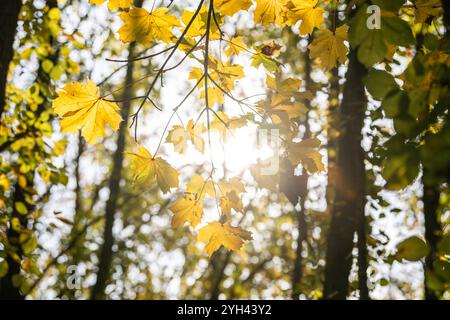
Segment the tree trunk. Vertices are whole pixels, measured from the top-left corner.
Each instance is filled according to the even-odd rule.
[[[338,139],[338,151],[336,167],[336,189],[335,202],[331,212],[331,222],[328,237],[325,273],[324,294],[324,299],[345,299],[348,294],[349,285],[348,280],[352,262],[353,239],[360,219],[364,214],[365,196],[365,181],[364,152],[361,146],[362,136],[361,132],[367,103],[362,79],[366,73],[366,69],[357,59],[355,51],[351,50],[349,54],[349,61],[343,93],[343,99],[340,108],[340,123],[341,133]]]
[[[211,277],[212,275],[211,284],[211,289],[210,300],[218,300],[220,292],[220,287],[225,274],[224,272],[230,260],[231,256],[231,251],[228,251],[224,253],[224,257],[222,258],[223,254],[218,255],[216,256],[217,260],[214,262],[216,263],[211,265],[216,266],[211,269]]]
[[[125,145],[126,132],[128,127],[128,119],[130,114],[132,93],[132,88],[130,84],[133,82],[133,75],[134,65],[131,61],[127,66],[125,83],[125,87],[122,98],[123,101],[121,111],[121,115],[123,120],[120,125],[117,140],[117,148],[114,154],[112,171],[109,182],[109,187],[110,193],[109,198],[106,203],[105,214],[105,222],[103,238],[104,242],[102,246],[99,259],[99,263],[96,282],[91,293],[91,299],[104,299],[106,295],[104,291],[108,280],[112,256],[112,249],[114,241],[114,237],[112,232],[120,191],[120,182],[122,177],[122,173]],[[129,47],[129,58],[133,58],[134,42]]]
[[[365,210],[364,209],[365,205],[365,201],[364,192],[361,202],[362,207],[359,212],[359,216],[357,230],[358,265],[358,274],[359,296],[359,300],[369,300],[370,298],[368,288],[368,279],[367,275],[368,263],[367,237]]]
[[[327,171],[328,169],[327,178],[326,199],[327,207],[327,211],[330,212],[334,202],[336,179],[336,165],[337,143],[338,132],[337,123],[337,118],[339,109],[339,98],[340,90],[338,68],[336,67],[331,71],[332,75],[330,81],[329,98],[328,96],[329,104],[327,118]]]
[[[18,17],[22,3],[22,0],[3,0],[1,5],[0,16],[1,21],[0,26],[0,102],[0,119],[4,111],[5,104],[5,95],[9,66],[13,56],[13,45],[17,27]]]
[[[299,199],[300,208],[297,217],[297,226],[298,232],[297,245],[291,284],[292,288],[291,298],[295,300],[299,299],[299,295],[301,294],[300,286],[303,275],[303,259],[302,255],[303,251],[303,245],[307,238],[307,230],[306,211],[305,204],[308,193],[307,184],[308,186],[309,175],[304,169],[301,176],[301,179],[296,180],[300,183],[292,187],[297,190],[300,201]],[[304,57],[305,90],[310,90],[312,78],[311,77],[311,60],[305,52]],[[304,123],[305,131],[302,139],[308,139],[311,135],[309,124],[309,116],[307,112]],[[305,101],[306,106],[310,109],[310,105],[309,101]],[[312,38],[310,36],[309,43],[312,43]]]
[[[438,187],[427,182],[427,170],[423,168],[422,184],[423,182],[423,195],[422,199],[424,207],[425,233],[425,238],[429,248],[429,252],[425,260],[425,282],[424,280],[425,296],[425,300],[437,300],[438,298],[434,291],[429,289],[426,284],[428,279],[427,273],[434,271],[433,263],[436,259],[437,245],[440,239],[441,228],[440,225],[437,212],[439,205],[440,192]]]

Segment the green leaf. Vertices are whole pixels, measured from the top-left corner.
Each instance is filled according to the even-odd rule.
[[[374,69],[371,69],[365,79],[365,83],[367,89],[374,99],[378,100],[382,100],[387,94],[389,92],[395,89],[399,89],[398,85],[395,81],[394,77],[390,74],[388,72]]]
[[[420,89],[412,89],[408,91],[409,101],[410,101],[409,105],[408,112],[411,116],[415,118],[419,117],[419,115],[425,111],[427,107],[427,103],[428,93]]]
[[[436,274],[432,271],[428,269],[425,271],[426,285],[429,289],[437,291],[441,291],[443,288],[444,287],[442,282]]]
[[[434,272],[439,278],[448,283],[450,283],[450,262],[441,260],[435,260],[433,263]]]
[[[375,30],[370,30],[365,39],[358,48],[357,54],[358,60],[362,63],[367,67],[371,67],[375,64],[383,61],[386,55],[387,51],[387,47],[383,38],[383,36],[380,30]]]
[[[380,284],[381,286],[385,286],[389,285],[389,280],[385,279],[387,278],[383,278],[380,280]]]
[[[27,254],[31,254],[36,248],[38,243],[37,244],[37,240],[32,234],[22,233],[19,238],[23,252],[27,255]]]
[[[6,260],[2,259],[0,262],[0,278],[4,277],[7,274],[9,269],[8,264]]]
[[[64,72],[64,68],[59,65],[58,65],[51,69],[50,75],[51,79],[56,81],[60,79]]]
[[[405,136],[410,136],[414,134],[416,127],[416,119],[411,116],[407,114],[403,114],[394,118],[394,127],[397,133],[401,134]]]
[[[387,117],[392,118],[397,117],[403,111],[407,110],[409,102],[408,95],[405,91],[399,90],[394,90],[389,92],[383,100],[381,106]]]
[[[44,72],[49,73],[51,69],[52,69],[54,65],[52,61],[48,59],[45,59],[42,63],[42,70],[43,68]]]
[[[383,10],[385,10],[393,12],[397,12],[405,2],[405,0],[388,0],[390,1],[382,0],[371,0],[372,3],[378,6]]]
[[[15,208],[19,214],[26,215],[28,212],[28,210],[25,204],[24,203],[19,201],[15,203]]]
[[[419,236],[413,236],[406,239],[399,243],[396,247],[397,251],[395,256],[397,260],[401,260],[416,261],[420,260],[428,254],[429,249],[427,245]]]
[[[407,46],[415,44],[415,39],[413,35],[412,31],[408,23],[398,17],[382,17],[381,22],[381,27],[384,38],[389,42],[396,45],[403,46]]]
[[[382,162],[382,169],[381,173],[383,178],[387,181],[384,187],[388,190],[400,190],[412,183],[417,176],[420,170],[420,159],[418,150],[412,144],[406,144],[400,140],[398,135],[393,137],[385,143],[385,147],[391,152],[386,153],[383,161]],[[395,149],[388,147],[393,144]]]
[[[446,234],[441,240],[438,245],[438,249],[441,253],[446,255],[450,255],[450,234]]]
[[[424,38],[423,45],[430,50],[435,50],[439,48],[439,39],[436,35],[428,33],[424,36]]]

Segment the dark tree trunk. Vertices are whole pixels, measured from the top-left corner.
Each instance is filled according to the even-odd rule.
[[[357,230],[358,265],[358,273],[359,295],[359,300],[369,300],[370,298],[368,288],[368,279],[367,275],[368,263],[367,237],[365,210],[364,211],[365,201],[365,197],[361,202],[362,207],[359,213],[359,216]]]
[[[308,190],[307,188],[309,177],[308,173],[303,169],[302,175],[297,179],[298,183],[293,187],[299,197],[300,210],[297,215],[297,228],[298,232],[297,245],[292,278],[292,291],[291,296],[294,300],[299,299],[299,295],[301,294],[300,286],[303,275],[303,245],[307,238],[307,226],[305,202],[308,195]],[[311,60],[305,52],[304,58],[305,90],[311,90],[311,74],[312,70],[311,65]],[[307,113],[304,122],[305,131],[303,139],[308,139],[311,135],[309,124],[309,116]],[[305,101],[306,107],[310,108],[309,101]],[[310,36],[309,42],[310,44],[312,40]]]
[[[433,263],[436,259],[437,245],[440,239],[441,228],[439,223],[437,209],[438,211],[440,194],[438,186],[427,184],[427,170],[424,168],[422,177],[423,189],[423,197],[422,199],[424,207],[425,233],[425,238],[429,248],[429,252],[425,260],[425,281],[424,285],[425,289],[425,300],[437,300],[438,297],[434,291],[429,289],[426,284],[427,282],[427,273],[434,271]]]
[[[353,240],[359,221],[364,214],[365,196],[365,181],[364,152],[361,146],[363,120],[367,102],[362,80],[366,73],[365,67],[357,60],[356,53],[352,49],[349,54],[349,61],[343,93],[343,99],[340,108],[340,123],[341,133],[338,139],[338,151],[336,167],[336,189],[335,202],[331,212],[331,222],[328,235],[325,273],[324,294],[324,299],[344,299],[348,296],[349,284],[348,280],[352,262]]]
[[[220,292],[220,287],[223,280],[225,274],[224,272],[230,260],[231,256],[231,251],[228,251],[223,254],[218,254],[216,257],[216,261],[212,264],[213,268],[211,270],[212,281],[211,285],[210,296],[209,300],[218,300]]]
[[[22,0],[3,0],[1,4],[0,17],[1,21],[0,26],[0,118],[4,112],[5,102],[5,95],[8,69],[13,56],[13,44],[16,32],[19,12],[22,4]]]
[[[339,104],[339,98],[340,90],[338,68],[335,68],[331,72],[332,76],[330,80],[329,99],[328,97],[329,103],[327,118],[327,171],[327,184],[326,193],[327,211],[330,212],[334,202],[336,180],[335,182],[336,171],[337,138],[338,135],[337,120]]]
[[[115,219],[115,215],[120,192],[120,182],[122,178],[122,173],[125,145],[126,132],[128,127],[128,120],[130,113],[132,93],[132,86],[130,85],[133,81],[133,75],[134,65],[131,61],[127,66],[125,83],[125,87],[122,98],[123,101],[121,109],[121,115],[123,120],[120,125],[117,140],[117,148],[114,154],[112,172],[109,181],[109,186],[110,194],[106,204],[105,212],[104,241],[100,252],[99,263],[96,282],[93,288],[91,295],[91,299],[104,299],[106,295],[104,291],[108,280],[112,258],[114,238],[112,230]],[[133,58],[134,42],[129,47],[129,58]]]
[[[298,300],[301,293],[300,286],[303,275],[303,255],[302,257],[303,249],[303,245],[307,238],[307,224],[305,212],[305,196],[300,198],[300,212],[298,212],[297,223],[298,234],[297,243],[296,253],[294,262],[294,266],[292,276],[292,292],[291,296],[293,300]],[[306,185],[307,183],[308,177],[306,173],[305,174]]]

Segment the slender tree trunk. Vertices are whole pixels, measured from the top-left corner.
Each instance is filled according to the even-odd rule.
[[[349,286],[348,280],[352,262],[353,238],[358,226],[358,222],[364,213],[365,199],[365,181],[364,152],[361,146],[362,136],[361,132],[367,103],[362,79],[366,73],[366,69],[357,59],[355,51],[350,50],[348,68],[344,87],[342,104],[340,108],[341,133],[338,139],[337,173],[336,180],[337,181],[335,203],[331,212],[331,222],[328,237],[325,273],[324,294],[324,299],[344,299],[348,296]]]
[[[16,32],[19,12],[22,4],[22,0],[3,0],[1,4],[0,17],[1,21],[0,26],[0,94],[0,119],[4,111],[5,104],[5,95],[9,66],[13,56],[13,44]]]
[[[122,104],[121,113],[123,120],[120,125],[117,140],[117,148],[114,154],[112,171],[109,182],[109,187],[110,193],[109,198],[106,203],[105,214],[105,222],[103,238],[104,242],[102,246],[99,259],[99,263],[96,282],[93,288],[91,295],[91,299],[104,299],[106,295],[104,291],[108,280],[112,257],[112,249],[114,241],[114,237],[112,232],[120,191],[120,182],[122,178],[122,173],[125,145],[126,132],[128,127],[128,120],[130,113],[131,106],[132,88],[130,84],[133,82],[133,75],[134,65],[132,62],[127,65],[125,84],[122,100],[125,100]],[[133,58],[134,46],[134,42],[129,47],[129,58]]]
[[[303,245],[307,238],[307,230],[306,211],[305,204],[308,193],[307,184],[308,186],[309,174],[303,169],[299,185],[294,186],[300,197],[299,205],[300,203],[300,210],[297,216],[297,228],[298,230],[297,245],[291,284],[292,288],[291,298],[295,300],[298,299],[301,293],[300,286],[303,275]],[[311,65],[311,60],[305,52],[304,59],[305,89],[310,91],[311,83],[311,74],[312,70]],[[305,131],[303,139],[308,139],[311,135],[309,124],[309,116],[307,113],[304,123]],[[309,101],[304,101],[310,109]],[[310,38],[309,43],[313,40]]]
[[[358,265],[358,274],[359,296],[359,300],[368,300],[370,299],[368,287],[368,279],[367,275],[368,263],[367,237],[367,230],[366,226],[367,222],[364,209],[365,203],[365,196],[361,203],[362,207],[359,212],[359,216],[357,230]]]
[[[338,131],[337,124],[337,119],[339,103],[339,98],[340,90],[338,68],[334,68],[331,72],[332,76],[330,80],[329,103],[327,118],[327,162],[328,166],[326,195],[327,211],[330,212],[334,202],[336,179],[336,166],[337,144]]]
[[[222,255],[217,255],[217,259],[215,264],[218,268],[212,268],[211,270],[212,280],[211,289],[210,300],[218,300],[220,292],[220,286],[223,280],[224,274],[225,269],[229,262],[231,257],[231,251],[228,251],[224,253],[224,257],[222,259]]]
[[[298,212],[297,221],[297,225],[298,233],[296,253],[294,262],[294,266],[292,276],[292,291],[291,298],[294,300],[298,300],[301,293],[300,286],[303,275],[303,255],[302,257],[303,249],[303,245],[307,238],[307,224],[305,212],[305,198],[304,196],[300,198],[300,212]],[[307,183],[308,177],[306,173],[305,174],[306,183]]]
[[[425,275],[424,279],[425,297],[426,300],[437,300],[438,298],[434,291],[429,289],[426,284],[428,279],[427,272],[433,272],[434,269],[433,264],[436,258],[437,249],[437,245],[440,239],[441,227],[438,218],[438,214],[437,212],[439,205],[440,192],[438,186],[428,183],[428,172],[424,167],[422,179],[423,189],[423,195],[422,199],[424,207],[425,233],[425,238],[429,248],[429,252],[425,260]]]

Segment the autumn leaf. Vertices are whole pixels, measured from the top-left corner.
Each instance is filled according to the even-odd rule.
[[[127,9],[131,7],[133,0],[109,0],[108,3],[108,9],[112,11],[116,11],[120,9]],[[102,4],[108,0],[89,0],[89,3],[93,4],[97,6],[101,5]]]
[[[160,40],[167,43],[170,43],[172,36],[172,28],[180,25],[178,18],[173,15],[167,13],[169,8],[162,7],[155,9],[151,12],[149,12],[143,8],[133,8],[127,12],[121,12],[119,16],[125,24],[118,30],[120,40],[124,42],[131,42],[135,41],[145,45],[150,43],[155,40]]]
[[[230,117],[222,111],[218,111],[213,115],[215,116],[210,125],[210,129],[218,132],[222,140],[222,141],[226,142],[228,138],[228,134],[232,134],[234,130],[243,127],[247,122],[246,117],[238,117],[236,116]]]
[[[244,241],[252,239],[251,233],[239,227],[235,227],[231,226],[229,220],[223,224],[219,222],[212,222],[201,228],[198,235],[198,241],[207,243],[204,249],[206,253],[210,256],[216,251],[223,245],[226,249],[234,251],[238,251],[243,245]]]
[[[206,25],[204,21],[203,21],[201,16],[202,12],[203,14],[207,12],[207,9],[204,7],[202,7],[199,13],[191,24],[191,25],[186,34],[187,37],[191,38],[204,35],[206,31]],[[184,10],[182,16],[181,15],[181,20],[185,26],[189,23],[192,18],[194,14],[194,12],[189,10]]]
[[[315,27],[320,27],[323,22],[323,17],[324,9],[318,6],[318,0],[291,0],[288,11],[287,20],[288,24],[293,25],[298,21],[301,20],[300,28],[299,30],[301,35],[309,34],[313,31]]]
[[[169,132],[167,137],[166,142],[173,144],[176,152],[183,154],[187,151],[188,141],[191,141],[192,143],[198,151],[203,153],[205,145],[204,140],[202,136],[206,130],[205,125],[201,123],[194,125],[194,121],[191,119],[184,128],[182,125],[177,125],[173,126]]]
[[[308,91],[300,92],[301,80],[296,78],[288,78],[284,80],[280,80],[279,77],[267,76],[266,81],[267,87],[272,90],[269,99],[264,99],[258,102],[256,106],[259,111],[270,116],[274,124],[278,124],[283,123],[288,126],[290,120],[304,114],[308,110],[300,101],[305,99],[309,100],[313,97]]]
[[[288,153],[288,158],[291,163],[296,166],[300,164],[310,173],[314,173],[319,171],[323,171],[325,170],[324,166],[322,162],[322,156],[318,150],[321,143],[319,139],[315,138],[309,138],[297,143],[290,142],[287,147]]]
[[[280,26],[282,25],[285,19],[286,6],[287,0],[256,0],[256,8],[254,14],[254,19],[255,23],[261,23],[265,27],[269,26],[271,23],[276,24]]]
[[[310,50],[310,58],[319,58],[323,67],[330,69],[336,66],[338,60],[342,65],[347,59],[348,49],[343,42],[347,40],[347,36],[348,26],[344,25],[337,28],[334,33],[327,29],[323,30],[313,41],[308,47]]]
[[[216,104],[222,104],[224,101],[224,92],[222,91],[231,92],[235,87],[235,81],[244,77],[243,66],[232,64],[230,60],[223,62],[218,61],[211,56],[209,59],[209,70],[208,72],[209,76],[215,83],[208,82],[210,83],[208,90],[208,99],[210,107]],[[189,79],[200,80],[203,76],[203,68],[197,67],[193,67],[189,75]],[[198,84],[198,87],[201,93],[201,99],[205,98],[204,82],[203,81]]]
[[[231,216],[231,209],[233,209],[237,212],[242,212],[243,208],[243,204],[241,199],[239,197],[235,191],[230,191],[225,195],[220,197],[220,207],[222,211],[222,213],[229,217]]]
[[[280,50],[282,47],[277,41],[273,40],[271,40],[263,45],[260,50],[261,50],[261,53],[269,57],[275,57],[279,56],[280,52]]]
[[[203,209],[201,201],[196,198],[194,194],[189,193],[185,193],[183,198],[179,199],[171,206],[169,208],[174,214],[172,221],[172,227],[176,228],[183,226],[186,222],[190,222],[191,226],[195,228],[201,220],[203,213]]]
[[[243,38],[239,36],[228,41],[228,47],[225,51],[225,53],[228,57],[229,56],[232,54],[239,55],[240,52],[248,50]]]
[[[236,177],[234,177],[228,180],[223,180],[218,183],[218,186],[220,190],[221,194],[225,195],[230,192],[234,192],[239,195],[240,194],[246,191],[245,187],[240,178]]]
[[[171,187],[172,188],[178,187],[179,183],[179,178],[178,180],[179,173],[165,160],[159,157],[153,157],[151,153],[144,147],[138,145],[138,150],[136,153],[132,152],[126,152],[129,158],[131,163],[133,174],[133,178],[134,182],[143,181],[152,183],[156,182],[163,193],[169,192]]]
[[[428,18],[429,17],[437,17],[441,14],[442,10],[442,7],[441,0],[418,0],[414,3],[415,9],[416,7],[415,14],[415,22],[418,23],[424,23]]]
[[[206,196],[213,197],[215,197],[215,188],[213,183],[210,179],[204,180],[201,176],[197,175],[193,175],[191,178],[190,182],[187,184],[186,188],[186,192],[190,193],[195,194],[198,199],[202,199]]]
[[[252,0],[215,0],[214,5],[214,6],[219,9],[217,10],[224,15],[230,16],[234,16],[233,15],[241,10],[248,10],[252,4]]]
[[[122,119],[117,112],[119,108],[117,104],[106,100],[99,96],[98,87],[90,80],[85,84],[77,82],[65,86],[58,93],[58,97],[53,101],[52,106],[55,111],[62,119],[60,123],[62,132],[72,134],[81,129],[82,136],[91,144],[96,142],[100,138],[105,136],[106,124],[108,124],[113,130],[117,130]]]
[[[275,41],[270,41],[272,42],[265,43],[259,46],[254,47],[256,53],[251,56],[251,66],[258,68],[261,64],[268,71],[273,73],[279,70],[279,69],[282,64],[274,58],[280,53],[281,46]]]

